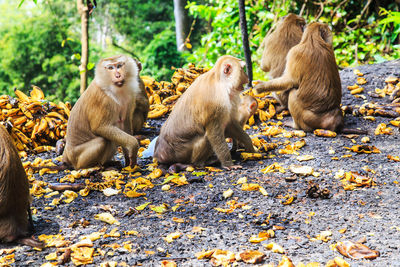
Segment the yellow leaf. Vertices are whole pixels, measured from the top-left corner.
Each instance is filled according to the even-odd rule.
[[[136,207],[135,208],[136,210],[141,211],[145,209],[151,202],[147,202],[143,204]]]
[[[164,238],[165,241],[169,243],[173,242],[173,240],[178,238],[183,234],[179,232],[175,232],[173,233],[172,233],[168,235]]]
[[[109,224],[113,224],[120,225],[120,222],[113,217],[110,213],[106,212],[105,212],[103,213],[102,213],[95,215],[95,219],[98,220],[100,220]]]

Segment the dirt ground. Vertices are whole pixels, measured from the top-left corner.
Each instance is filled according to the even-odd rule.
[[[40,197],[34,197],[33,204],[36,229],[35,236],[60,234],[72,244],[81,241],[80,237],[96,232],[102,233],[101,238],[93,241],[94,254],[93,261],[87,266],[97,266],[106,262],[117,262],[119,266],[160,266],[161,260],[175,261],[178,266],[211,266],[210,260],[198,260],[195,254],[203,250],[216,249],[228,250],[236,253],[247,250],[257,250],[267,254],[261,265],[270,263],[277,266],[283,255],[266,250],[263,245],[273,242],[283,247],[285,254],[294,264],[316,262],[324,266],[330,260],[341,255],[330,246],[344,240],[356,241],[365,238],[365,245],[380,252],[380,256],[373,260],[358,260],[344,259],[352,266],[400,266],[400,212],[398,207],[400,202],[400,163],[388,159],[387,155],[400,156],[399,128],[388,124],[393,118],[375,116],[376,121],[367,120],[360,116],[346,114],[346,127],[369,130],[369,135],[351,136],[340,134],[335,138],[318,137],[311,133],[304,137],[306,145],[298,151],[299,155],[278,153],[284,144],[269,152],[268,157],[260,161],[238,161],[243,166],[242,170],[215,172],[207,170],[197,170],[193,172],[183,172],[189,183],[181,186],[170,183],[171,188],[167,191],[162,191],[164,176],[151,180],[155,187],[144,190],[145,196],[129,198],[120,192],[109,197],[100,191],[92,191],[85,197],[80,195],[68,204],[63,201],[56,205],[51,205],[62,193],[54,195],[47,193]],[[357,77],[350,68],[340,71],[343,91],[343,105],[355,107],[366,102],[390,103],[389,96],[382,98],[374,98],[367,94],[385,86],[385,79],[389,76],[400,77],[400,60],[358,67],[367,81],[363,86],[365,99],[356,97],[350,94],[346,87],[355,83]],[[47,255],[58,251],[58,256],[62,255],[62,248],[48,247],[40,251],[28,247],[0,244],[0,250],[15,248],[15,266],[39,266],[47,262],[58,262]],[[350,171],[359,173],[373,179],[373,185],[345,191],[339,175]],[[358,154],[345,148],[362,144],[361,137],[370,137],[370,145],[377,147],[382,153]],[[258,243],[250,243],[248,238],[270,229],[275,229],[275,237]],[[245,178],[248,183],[254,183],[264,188],[268,195],[258,191],[243,191],[237,180]],[[68,173],[35,175],[35,179],[50,183],[58,181]],[[110,212],[121,224],[111,224],[95,219],[95,214]],[[313,175],[294,174],[290,169],[291,164],[312,167]],[[152,120],[145,131],[152,139],[159,131],[162,120]],[[394,131],[391,135],[375,135],[374,131],[379,123],[387,123]],[[282,143],[288,140],[293,143],[302,139],[298,137],[276,137],[266,137],[268,142]],[[140,159],[138,163],[142,169],[141,173],[145,178],[150,172],[149,165],[151,160]],[[264,173],[260,170],[277,162],[285,171]],[[169,243],[164,238],[177,231],[179,237]],[[313,195],[309,188],[326,189],[324,194]],[[300,162],[297,156],[312,155],[314,159]],[[226,199],[222,194],[230,188],[234,194]],[[152,202],[140,212],[134,209],[148,202]],[[248,134],[258,135],[261,130],[249,129]],[[53,153],[38,155],[43,158],[56,157]],[[329,232],[324,241],[318,237]],[[240,266],[251,266],[242,262],[236,262]],[[64,266],[75,266],[70,260]],[[291,196],[293,203],[284,205],[285,201],[289,202]],[[133,177],[124,177],[126,182]],[[285,117],[282,121],[288,121],[290,117]],[[76,179],[81,182],[86,178]]]

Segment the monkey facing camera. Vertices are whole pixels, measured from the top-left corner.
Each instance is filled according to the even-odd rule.
[[[135,166],[139,145],[133,133],[141,128],[147,116],[148,108],[148,100],[144,90],[144,85],[139,76],[141,68],[140,62],[124,55],[119,55],[100,60],[96,67],[95,78],[89,86],[80,97],[72,109],[67,129],[66,142],[63,157],[64,163],[76,169],[87,168],[98,165],[103,166],[110,162],[117,150],[118,145],[122,147],[126,165]],[[134,116],[138,116],[137,121]]]

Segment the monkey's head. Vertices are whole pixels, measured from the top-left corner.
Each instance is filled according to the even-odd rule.
[[[288,30],[296,30],[298,29],[302,31],[300,32],[304,32],[304,29],[306,24],[306,20],[302,17],[292,13],[290,13],[280,19],[280,23],[281,27],[285,27],[284,26],[288,27]],[[293,26],[298,26],[296,27]]]
[[[258,103],[256,99],[252,96],[248,95],[243,95],[241,98],[240,109],[242,110],[246,110],[246,112],[248,115],[248,117],[250,117],[255,114],[258,108]]]
[[[330,45],[332,45],[332,33],[328,25],[323,23],[317,22],[313,22],[309,24],[308,24],[305,30],[303,35],[302,42],[312,36],[314,38],[320,38],[325,42]]]
[[[236,91],[240,92],[244,89],[243,85],[249,82],[247,74],[244,70],[245,62],[235,57],[226,55],[219,58],[214,68],[216,72],[217,78],[220,83],[226,85],[230,92],[228,93],[233,93]]]
[[[95,78],[101,80],[100,84],[109,84],[110,82],[114,85],[118,87],[122,87],[127,81],[127,79],[137,78],[141,69],[141,64],[139,61],[135,60],[130,57],[123,55],[119,55],[100,60],[96,68],[96,73]]]

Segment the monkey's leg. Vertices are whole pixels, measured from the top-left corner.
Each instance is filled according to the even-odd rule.
[[[209,142],[206,137],[202,137],[200,138],[194,142],[192,151],[191,162],[192,163],[197,166],[202,167],[206,164],[206,162],[212,155],[212,148],[210,143]]]
[[[181,171],[186,169],[187,167],[191,166],[190,164],[174,163],[176,164],[172,164],[168,169],[168,172],[172,174],[173,173],[177,173]]]
[[[237,121],[231,121],[228,125],[225,131],[226,131],[227,135],[232,137],[235,142],[245,146],[244,147],[246,152],[254,153],[255,151],[250,138]]]
[[[76,156],[76,164],[75,168],[78,169],[94,166],[98,164],[102,165],[110,158],[106,158],[109,154],[106,150],[111,143],[102,137],[98,137],[93,139],[74,148],[73,154]]]
[[[139,144],[137,140],[131,135],[125,132],[117,127],[110,125],[105,125],[96,129],[95,134],[101,136],[105,139],[109,140],[113,143],[117,145],[121,146],[128,151],[129,159],[130,163],[129,165],[133,167],[136,164],[137,154],[139,148]]]
[[[276,109],[277,114],[278,113],[283,112],[281,111],[289,109],[288,108],[288,102],[290,91],[293,89],[291,89],[283,91],[279,94],[275,93],[274,91],[273,96],[276,99],[280,105],[281,106]]]
[[[27,208],[28,214],[28,219],[29,223],[28,232],[29,232],[33,233],[35,230],[33,222],[31,210],[30,205],[28,205],[28,210]]]

